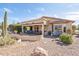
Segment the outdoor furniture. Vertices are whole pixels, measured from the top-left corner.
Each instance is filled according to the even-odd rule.
[[[45,31],[44,34],[44,36],[47,36],[48,34],[49,33]]]
[[[33,34],[33,31],[29,30],[25,32],[27,33],[25,34]]]
[[[51,36],[51,31],[50,32],[49,30],[48,35]]]
[[[42,31],[33,31],[33,34],[40,35],[42,34]]]
[[[62,33],[62,31],[56,31],[50,34],[55,37],[59,37]]]

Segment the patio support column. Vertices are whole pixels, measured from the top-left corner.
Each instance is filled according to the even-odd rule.
[[[57,31],[56,30],[55,28],[56,24],[53,24],[53,32]]]
[[[72,36],[72,23],[70,23],[71,33]]]
[[[55,25],[53,23],[53,32],[55,32]]]
[[[64,26],[62,24],[62,33],[64,33],[64,32],[63,29],[64,31]]]
[[[22,26],[22,33],[24,33],[23,24]]]
[[[44,24],[42,24],[42,37],[40,38],[44,39]]]

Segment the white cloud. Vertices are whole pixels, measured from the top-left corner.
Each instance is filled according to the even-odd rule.
[[[40,8],[41,11],[45,11],[45,8]]]
[[[28,13],[32,13],[32,10],[28,9],[24,9],[24,12]]]
[[[79,5],[78,3],[70,4],[72,3],[68,4],[68,8],[71,8],[78,7]]]
[[[42,8],[38,8],[35,10],[43,12],[46,11],[44,7],[40,7]]]
[[[79,24],[79,12],[77,11],[75,12],[69,12],[58,14],[54,14],[53,17],[61,18],[66,19],[72,20],[76,22],[73,24]]]
[[[73,20],[78,20],[79,18],[79,12],[66,12],[68,13],[64,13],[65,18]]]
[[[28,11],[27,9],[28,13],[31,13],[32,11],[28,9]]]
[[[11,24],[16,23],[20,21],[20,18],[16,17],[8,17],[8,23]]]
[[[77,21],[79,20],[79,15],[66,15],[65,18],[68,19],[72,20]]]
[[[55,14],[52,16],[58,18],[60,17],[56,14]]]
[[[69,12],[63,13],[63,18],[68,19],[75,21],[74,25],[75,24],[79,24],[79,12],[77,11],[75,12]]]
[[[68,8],[74,8],[72,7],[77,5],[75,4],[68,4]]]
[[[3,10],[9,12],[9,13],[13,13],[13,11],[12,10],[7,8],[3,8]]]
[[[79,15],[79,11],[75,11],[77,12],[68,12],[64,14],[73,15]]]

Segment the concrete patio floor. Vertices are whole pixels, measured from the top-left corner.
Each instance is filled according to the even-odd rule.
[[[22,41],[21,43],[17,43],[13,45],[10,45],[10,46],[4,46],[4,47],[0,47],[0,55],[3,55],[4,56],[4,55],[10,55],[10,56],[30,56],[31,52],[33,51],[34,48],[39,46],[43,48],[48,51],[48,54],[49,56],[79,56],[79,38],[76,37],[75,36],[73,36],[73,40],[74,40],[73,44],[70,45],[64,45],[60,41],[56,40],[54,38],[51,38],[51,39],[50,38],[44,38],[44,40],[40,39],[40,36],[28,36],[27,34],[26,37],[28,37],[28,39],[37,39],[37,41],[33,41],[33,42],[29,41],[26,40],[26,41]],[[19,38],[21,38],[19,37]],[[18,37],[18,36],[17,36]],[[27,38],[26,38],[27,39]],[[51,39],[52,39],[52,40]],[[54,39],[54,40],[53,40]]]

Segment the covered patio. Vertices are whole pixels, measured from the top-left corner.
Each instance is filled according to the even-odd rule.
[[[51,36],[53,32],[56,32],[58,34],[64,33],[68,33],[69,30],[70,34],[72,34],[72,24],[74,21],[62,19],[57,18],[45,17],[41,17],[41,18],[29,21],[21,23],[22,29],[22,33],[27,32],[25,33],[34,34],[38,34],[43,36],[46,35],[50,35]],[[27,29],[25,32],[24,27],[28,28]]]

